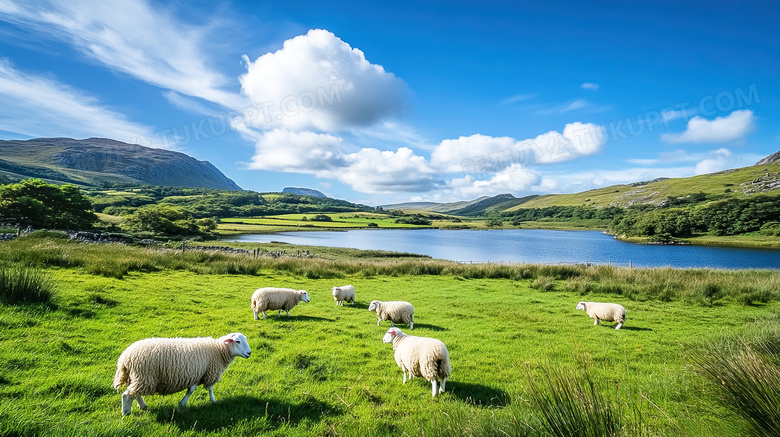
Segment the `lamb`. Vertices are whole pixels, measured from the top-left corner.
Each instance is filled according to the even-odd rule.
[[[617,322],[616,330],[621,328],[626,319],[626,310],[622,305],[613,303],[608,303],[586,302],[580,301],[576,308],[578,310],[584,310],[590,318],[594,318],[594,325],[599,324],[600,320]]]
[[[251,307],[253,311],[255,320],[259,319],[259,313],[263,314],[264,318],[267,318],[266,310],[279,310],[280,317],[283,309],[290,317],[289,310],[293,309],[300,301],[309,302],[309,296],[305,290],[297,290],[286,288],[278,288],[269,287],[257,289],[253,294],[251,300]]]
[[[336,302],[336,306],[341,305],[346,301],[354,305],[355,301],[355,288],[351,285],[343,285],[345,286],[333,287],[332,292],[334,299]]]
[[[414,307],[410,303],[403,301],[391,301],[385,302],[374,300],[370,304],[368,310],[371,311],[376,311],[378,316],[377,326],[380,326],[380,322],[383,320],[391,320],[391,326],[394,326],[392,322],[399,323],[409,323],[409,330],[413,329],[414,321]]]
[[[446,381],[451,373],[451,367],[448,350],[442,341],[432,338],[407,335],[397,328],[391,327],[383,337],[383,343],[392,343],[395,352],[394,356],[397,364],[402,369],[404,376],[403,383],[407,383],[407,371],[410,379],[416,376],[421,376],[432,383],[432,397],[440,393],[444,393]]]
[[[178,406],[185,407],[189,398],[200,383],[208,390],[211,403],[216,402],[213,392],[213,385],[220,381],[223,373],[237,356],[249,359],[251,351],[246,337],[240,333],[232,333],[215,340],[210,337],[188,338],[149,338],[134,342],[119,357],[113,382],[113,386],[118,392],[120,387],[127,386],[127,390],[122,395],[122,416],[129,415],[134,401],[138,401],[139,407],[143,410],[148,409],[142,396],[155,394],[166,395],[188,390]]]

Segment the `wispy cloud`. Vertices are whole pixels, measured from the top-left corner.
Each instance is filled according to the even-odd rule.
[[[238,94],[225,89],[238,85],[210,67],[205,60],[210,58],[201,49],[207,46],[211,29],[189,25],[157,6],[153,7],[143,0],[125,0],[115,1],[89,0],[74,2],[61,1],[18,2],[8,0],[0,3],[0,19],[14,25],[69,44],[90,58],[115,71],[121,72],[153,85],[185,95],[204,99],[231,109],[238,109],[245,106],[244,99]]]
[[[751,110],[737,110],[724,117],[718,117],[713,120],[707,120],[698,115],[689,120],[685,131],[678,134],[666,134],[662,135],[662,140],[669,143],[721,143],[738,141],[743,139],[750,133],[755,130],[755,116]]]
[[[580,88],[581,88],[589,90],[598,90],[599,88],[599,84],[590,82],[586,82],[582,84],[581,83]]]
[[[577,99],[551,108],[539,110],[538,109],[537,113],[542,115],[553,114],[561,114],[572,111],[585,108],[589,106],[589,102],[583,99]]]
[[[535,98],[535,94],[522,94],[516,95],[506,98],[499,102],[499,106],[511,105],[518,102],[525,101]]]
[[[0,130],[7,132],[30,137],[53,136],[68,136],[80,138],[94,136],[111,138],[132,143],[140,136],[152,137],[150,127],[128,121],[124,116],[106,107],[92,96],[63,84],[52,78],[40,76],[17,70],[8,61],[0,59],[0,99],[3,103],[0,107]]]

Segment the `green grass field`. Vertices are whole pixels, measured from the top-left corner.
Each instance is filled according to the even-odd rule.
[[[744,436],[745,424],[717,401],[713,387],[693,370],[692,351],[702,350],[708,341],[735,335],[751,336],[777,326],[779,271],[649,270],[492,264],[467,266],[437,260],[364,258],[316,259],[257,259],[241,256],[84,244],[28,238],[0,244],[0,258],[9,263],[37,266],[55,286],[56,296],[52,304],[0,305],[0,435],[31,436],[265,435],[430,436],[467,435],[548,435],[533,397],[551,374],[588,376],[620,421],[620,435]],[[183,394],[145,397],[150,409],[121,418],[120,395],[111,388],[117,357],[132,341],[155,336],[219,336],[236,331],[246,334],[253,350],[251,359],[237,358],[214,389],[218,403],[210,404],[206,390],[199,386],[184,410],[176,406]],[[415,329],[406,333],[442,339],[449,348],[453,371],[444,395],[431,399],[430,383],[417,377],[404,385],[390,345],[380,342],[389,322],[376,326],[376,314],[366,310],[370,300],[407,300],[415,304]],[[248,303],[253,290],[264,285],[307,289],[312,301],[293,308],[291,317],[272,315],[266,320],[254,320]],[[581,300],[622,302],[629,312],[623,330],[615,331],[610,322],[597,326],[575,305]],[[335,307],[329,288],[350,283],[357,289],[357,304]]]

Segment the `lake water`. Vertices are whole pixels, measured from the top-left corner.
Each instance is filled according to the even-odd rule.
[[[417,230],[354,230],[343,232],[311,231],[301,232],[284,232],[272,234],[246,234],[223,239],[223,241],[252,242],[267,242],[276,241],[304,245],[342,247],[370,250],[374,249],[422,254],[437,258],[463,262],[559,263],[608,263],[641,267],[671,266],[684,268],[691,267],[706,267],[735,269],[754,268],[780,268],[780,250],[751,249],[701,246],[645,245],[622,242],[598,231],[515,230],[449,230],[421,229]]]

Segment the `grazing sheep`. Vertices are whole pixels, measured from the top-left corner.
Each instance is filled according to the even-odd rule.
[[[354,305],[355,299],[355,288],[351,285],[343,285],[345,286],[333,287],[332,289],[332,293],[337,306],[342,305],[345,301],[349,302]]]
[[[380,326],[380,322],[383,320],[391,320],[391,326],[394,326],[392,322],[399,323],[409,323],[409,330],[413,329],[414,319],[414,308],[410,303],[403,301],[391,301],[385,302],[374,300],[370,304],[368,310],[371,311],[376,311],[378,316],[377,326]]]
[[[255,320],[259,319],[258,313],[262,313],[265,319],[267,317],[266,310],[279,310],[280,317],[283,309],[290,317],[289,310],[293,309],[302,299],[305,303],[310,301],[308,294],[305,290],[297,290],[286,288],[278,288],[268,287],[257,289],[253,294],[251,300],[251,307],[253,311]]]
[[[216,402],[213,392],[213,385],[220,381],[222,374],[237,356],[248,358],[252,354],[246,338],[242,333],[232,333],[215,340],[211,337],[187,338],[150,338],[137,341],[129,346],[119,357],[113,387],[118,391],[121,386],[128,386],[127,390],[122,394],[122,415],[129,415],[134,401],[138,401],[139,407],[144,411],[147,407],[142,396],[156,394],[166,395],[188,390],[179,404],[182,408],[200,383],[208,390],[211,402]]]
[[[620,329],[625,321],[626,319],[626,310],[622,305],[611,303],[586,302],[580,301],[576,308],[578,310],[584,310],[590,318],[594,318],[594,325],[599,324],[600,320],[617,322],[617,325],[615,329]]]
[[[405,334],[398,328],[391,327],[383,338],[383,343],[392,343],[395,352],[394,356],[397,364],[402,370],[404,375],[403,384],[407,382],[407,371],[410,379],[416,376],[421,376],[432,383],[432,396],[445,392],[446,379],[451,375],[451,368],[448,351],[445,344],[441,341],[433,338],[412,336]]]

